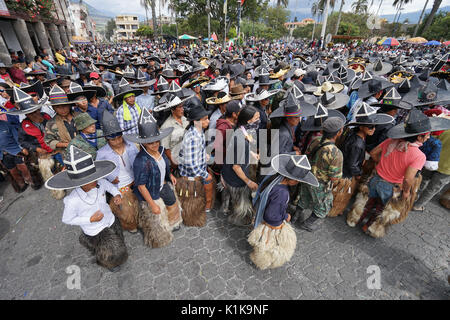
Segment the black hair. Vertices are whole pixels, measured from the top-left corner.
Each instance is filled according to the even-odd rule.
[[[417,141],[419,136],[422,136],[420,135],[414,135],[416,136],[412,136],[403,138],[402,139],[408,142],[413,143]]]
[[[261,185],[260,190],[261,193],[278,177],[281,175],[278,173],[276,173],[269,178]]]
[[[243,108],[239,114],[236,125],[235,129],[245,125],[249,122],[248,121],[252,119],[257,111],[254,107],[250,106],[247,106]]]
[[[323,131],[321,141],[324,141],[326,139],[331,139],[335,137],[338,133],[341,130],[334,132],[327,132]]]

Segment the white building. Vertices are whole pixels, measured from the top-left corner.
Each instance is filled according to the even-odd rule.
[[[80,0],[80,3],[70,3],[69,7],[72,20],[74,24],[75,32],[77,39],[83,39],[91,41],[97,41],[96,28],[95,22],[90,16],[87,7]]]
[[[139,23],[138,16],[130,15],[118,15],[120,16],[116,16],[115,20],[116,26],[115,36],[117,41],[129,40],[133,40],[136,39],[135,34],[139,27]]]

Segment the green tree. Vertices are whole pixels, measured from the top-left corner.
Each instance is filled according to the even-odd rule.
[[[368,10],[368,0],[356,0],[356,1],[352,3],[352,8],[354,13],[357,14],[366,14]]]
[[[289,0],[277,0],[277,7],[282,7],[286,8],[288,6],[289,2]]]
[[[111,38],[114,34],[114,32],[116,28],[116,24],[114,19],[110,19],[107,23],[105,30],[106,30],[105,35],[106,39],[111,39]]]
[[[136,32],[135,35],[142,38],[152,38],[154,34],[153,30],[147,25],[141,25]]]
[[[425,21],[425,25],[422,32],[425,33],[430,26],[442,2],[442,0],[434,0],[433,6],[431,11],[428,17]]]
[[[162,26],[162,30],[164,35],[169,35],[175,37],[176,37],[176,26],[175,24],[172,24],[168,25],[164,25]]]
[[[450,13],[448,12],[442,12],[442,11],[435,15],[433,23],[430,26],[422,35],[426,38],[430,40],[433,39],[444,41],[448,39],[449,35],[450,25]]]

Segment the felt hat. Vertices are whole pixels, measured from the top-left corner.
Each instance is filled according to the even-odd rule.
[[[360,125],[364,126],[365,125],[375,125],[393,123],[395,118],[387,114],[380,113],[376,113],[376,109],[375,109],[363,101],[357,110],[356,109],[355,116],[355,120],[346,125],[352,125],[356,126]]]
[[[338,68],[340,69],[335,70],[332,74],[335,79],[337,78],[342,84],[348,84],[354,79],[356,74],[355,70],[354,70],[350,68],[346,68],[343,66],[342,66]]]
[[[323,106],[329,109],[338,109],[344,107],[348,102],[350,98],[349,96],[341,93],[334,93],[326,92],[320,97],[320,101]]]
[[[188,97],[183,99],[176,95],[172,93],[168,93],[166,98],[165,96],[165,98],[164,103],[162,103],[157,106],[153,109],[153,112],[158,112],[166,110],[169,110],[178,106],[182,104],[191,97]]]
[[[230,88],[230,93],[231,99],[242,100],[246,92],[242,84],[236,84]]]
[[[89,101],[97,92],[96,90],[86,90],[77,83],[73,82],[70,83],[69,89],[70,93],[68,94],[67,95],[69,99],[69,100],[73,101],[77,99],[78,97],[83,96]]]
[[[375,77],[365,82],[364,82],[358,90],[358,94],[359,98],[364,99],[376,94],[380,91],[391,87],[395,85],[394,84],[382,78],[377,77],[375,78]]]
[[[143,93],[143,90],[141,89],[133,89],[130,85],[128,81],[124,78],[122,78],[119,84],[119,93],[112,99],[115,101],[121,102],[123,100],[124,96],[129,94],[133,94],[136,96],[137,96]]]
[[[139,134],[125,134],[124,137],[127,140],[134,143],[150,143],[163,140],[167,136],[171,134],[174,129],[173,127],[160,130],[159,129],[156,121],[152,114],[147,110],[149,109],[144,108],[141,113],[138,124]]]
[[[60,190],[80,187],[105,177],[115,170],[116,166],[113,161],[106,160],[94,161],[91,155],[76,147],[71,145],[63,163],[66,165],[67,169],[55,175],[45,182],[45,187],[52,190]]]
[[[193,98],[189,99],[185,106],[186,112],[186,117],[188,121],[197,121],[203,118],[204,117],[209,115],[209,113],[203,106],[202,102],[195,96]]]
[[[314,106],[305,102],[301,102],[295,98],[293,93],[288,93],[287,98],[281,101],[278,108],[271,113],[269,118],[290,117],[307,117],[312,115],[315,113],[316,109]]]
[[[310,172],[311,166],[306,155],[296,155],[280,154],[271,159],[271,166],[272,170],[289,179],[298,181],[317,187],[320,185],[316,177]]]
[[[379,102],[380,103],[373,104],[370,106],[377,107],[400,108],[405,109],[409,109],[412,107],[405,105],[401,105],[400,103],[402,99],[402,97],[395,87],[392,87],[387,91],[383,97]]]
[[[102,130],[104,135],[102,136],[97,137],[97,138],[106,137],[107,139],[110,138],[134,128],[134,126],[126,129],[125,130],[121,129],[118,119],[106,109],[104,109],[102,115]]]
[[[94,90],[96,91],[96,95],[98,98],[102,97],[106,97],[107,93],[107,92],[103,87],[89,84],[84,86],[84,90]]]
[[[335,117],[340,118],[345,124],[346,118],[340,111],[333,109],[328,109],[324,107],[320,102],[317,105],[316,111],[314,115],[302,120],[301,125],[301,131],[320,131],[323,129],[322,126],[324,121],[329,118]]]
[[[424,106],[434,104],[446,104],[450,103],[450,96],[449,85],[446,80],[441,80],[437,85],[430,81],[423,83],[420,85],[410,89],[410,91],[404,96],[399,105],[405,108],[415,106],[413,107]]]
[[[381,59],[377,59],[374,63],[371,63],[366,66],[366,70],[369,71],[370,71],[375,75],[381,76],[387,74],[391,71],[393,67],[392,64],[385,62],[384,63]]]
[[[18,87],[14,86],[12,90],[13,90],[13,94],[16,107],[16,109],[11,109],[6,112],[6,114],[13,115],[24,115],[35,112],[36,111],[42,108],[42,104],[36,104],[30,95],[18,88]]]
[[[414,136],[431,132],[446,130],[450,129],[450,119],[443,118],[439,117],[428,117],[418,109],[413,108],[410,112],[406,118],[405,122],[397,125],[391,128],[387,133],[387,137],[394,139],[399,139]]]
[[[69,100],[67,95],[63,89],[57,85],[56,85],[51,88],[51,89],[49,93],[49,99],[51,106],[71,105],[74,103],[73,102]]]
[[[143,72],[139,69],[137,72],[136,81],[138,82],[131,84],[132,89],[133,88],[142,88],[149,87],[153,86],[156,82],[156,79],[154,79],[147,81],[145,76]]]
[[[168,92],[170,86],[168,82],[164,77],[160,76],[158,80],[157,87],[157,89],[150,95],[160,95],[164,93]]]

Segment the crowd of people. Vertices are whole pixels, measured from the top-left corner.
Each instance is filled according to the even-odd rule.
[[[450,209],[450,195],[446,188],[450,181],[450,114],[449,53],[445,47],[429,52],[418,46],[401,46],[393,49],[367,44],[363,46],[344,45],[322,49],[310,43],[280,44],[220,49],[216,44],[187,47],[167,46],[150,42],[86,45],[50,53],[44,52],[29,62],[12,55],[12,66],[0,62],[0,156],[3,173],[16,192],[47,187],[54,199],[64,201],[63,223],[82,227],[79,242],[95,255],[98,265],[117,271],[129,257],[122,230],[133,233],[142,232],[145,245],[155,248],[167,246],[181,226],[204,227],[212,209],[222,211],[230,224],[249,229],[248,241],[253,248],[250,258],[259,269],[276,268],[290,260],[296,248],[296,227],[314,233],[325,219],[345,214],[349,227],[359,225],[371,237],[383,237],[388,226],[403,221],[411,210],[423,212],[433,196],[442,193],[441,204]]]

